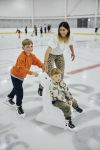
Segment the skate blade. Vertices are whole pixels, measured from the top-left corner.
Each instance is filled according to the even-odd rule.
[[[25,119],[26,115],[24,114],[19,114],[18,112],[18,114],[21,118]]]
[[[67,126],[66,125],[64,129],[69,131],[72,132],[78,132],[78,131],[77,127],[73,128],[71,128]]]
[[[26,116],[25,112],[24,114],[19,114],[17,110],[16,109],[18,116],[19,116],[24,119]]]
[[[26,116],[26,114],[21,114],[20,116],[24,119]]]
[[[9,106],[9,107],[16,108],[16,104],[13,105],[11,104],[6,100],[7,101],[3,102],[5,104]]]

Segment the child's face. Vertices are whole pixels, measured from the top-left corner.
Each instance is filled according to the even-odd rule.
[[[59,32],[62,38],[66,37],[66,36],[68,32],[68,30],[66,28],[62,27],[60,27]]]
[[[24,52],[25,50],[26,55],[28,55],[29,56],[33,50],[33,45],[31,44],[29,45],[25,45],[23,48]]]
[[[56,74],[51,77],[53,81],[58,82],[58,84],[61,80],[61,74]]]

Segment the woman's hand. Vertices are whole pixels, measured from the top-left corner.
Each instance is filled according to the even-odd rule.
[[[71,51],[71,58],[73,62],[75,58],[74,48],[73,45],[70,45],[69,47]]]
[[[73,53],[71,53],[71,58],[73,62],[75,58],[75,54]]]
[[[47,69],[45,63],[44,64],[42,67],[42,71],[44,72],[47,72]]]

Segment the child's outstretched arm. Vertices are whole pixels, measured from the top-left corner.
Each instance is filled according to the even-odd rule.
[[[32,65],[35,65],[39,67],[39,68],[43,68],[44,64],[34,55],[32,53]]]
[[[17,61],[16,66],[19,72],[23,74],[23,73],[27,74],[32,75],[34,74],[35,77],[35,74],[35,73],[31,71],[27,68],[26,69],[25,63],[25,59],[22,57],[18,57]]]
[[[32,64],[38,66],[40,69],[41,67],[43,71],[47,72],[45,68],[45,65],[34,55],[32,55]]]

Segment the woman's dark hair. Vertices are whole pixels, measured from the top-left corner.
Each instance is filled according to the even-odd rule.
[[[66,36],[67,39],[69,39],[70,35],[70,27],[68,23],[66,22],[62,22],[59,24],[58,31],[58,37],[61,39],[62,38],[60,32],[60,27],[63,27],[67,29],[68,31],[67,35]]]

